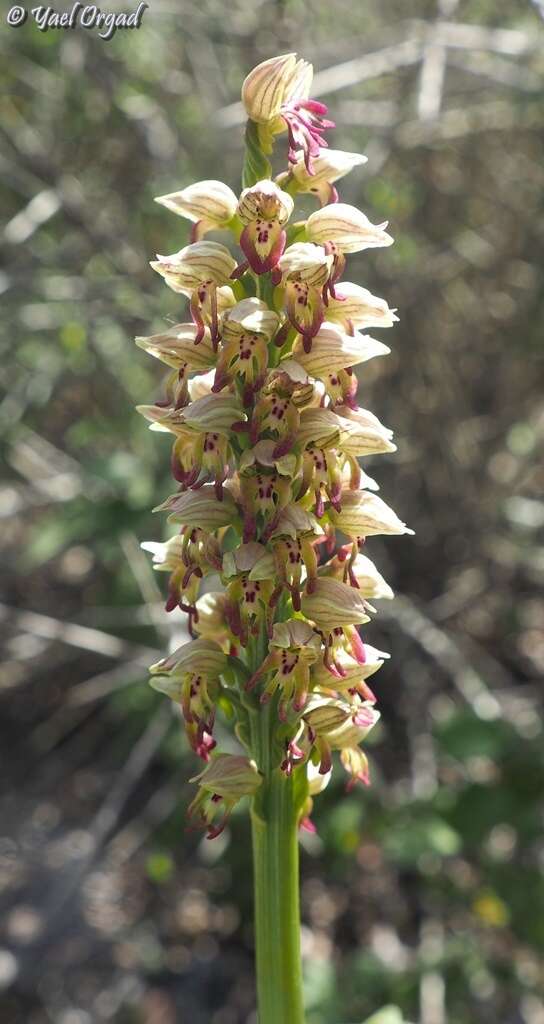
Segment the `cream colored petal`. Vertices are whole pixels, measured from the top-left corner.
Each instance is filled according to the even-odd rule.
[[[292,166],[291,171],[301,189],[305,191],[312,191],[321,184],[326,183],[331,184],[345,176],[355,167],[367,162],[367,157],[361,154],[331,149],[322,149],[319,156],[312,160],[312,168],[314,173],[310,175],[307,170],[302,150],[297,155],[297,162]]]
[[[248,75],[245,79],[242,86],[242,101],[249,117],[258,123],[266,123],[274,118],[279,112],[285,96],[286,91],[296,78],[297,72],[297,63],[296,54],[290,53],[271,58],[258,64]]]
[[[334,525],[348,536],[355,538],[361,538],[374,535],[391,535],[414,534],[413,530],[409,529],[398,517],[394,511],[378,496],[365,491],[347,491],[342,492],[340,502],[341,508],[339,512],[332,508],[329,511],[329,518]]]
[[[317,627],[327,633],[338,627],[362,624],[369,621],[366,602],[358,590],[334,579],[320,578],[315,583],[314,589],[310,594],[305,592],[302,597],[302,611],[306,618],[315,623]]]
[[[312,347],[309,353],[305,352],[302,338],[298,336],[293,347],[292,356],[311,376],[326,379],[331,373],[347,367],[358,365],[374,357],[389,354],[390,350],[387,346],[367,335],[357,334],[353,336],[345,334],[337,324],[325,322],[312,340]]]
[[[333,242],[345,253],[351,253],[361,251],[368,248],[388,246],[393,243],[393,238],[386,233],[387,221],[379,225],[373,225],[363,212],[352,206],[341,203],[336,203],[324,207],[311,214],[307,221],[307,234],[310,241],[314,243],[323,245],[328,242]]]
[[[223,226],[230,221],[236,210],[237,198],[233,191],[223,182],[215,180],[204,180],[190,185],[182,190],[156,198],[155,201],[178,215],[186,218],[195,223],[202,221],[211,225]]]
[[[351,324],[354,328],[362,329],[373,327],[389,328],[400,319],[395,314],[395,309],[390,309],[386,300],[373,295],[369,290],[351,282],[341,282],[336,289],[337,298],[330,298],[326,317],[334,322],[346,325]]]
[[[166,332],[147,337],[137,337],[135,341],[137,346],[174,369],[178,369],[184,365],[196,370],[205,370],[215,365],[217,357],[212,345],[209,331],[207,327],[201,342],[195,346],[195,340],[197,329],[193,323],[182,323],[173,326]]]

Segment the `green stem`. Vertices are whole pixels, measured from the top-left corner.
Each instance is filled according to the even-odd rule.
[[[275,709],[272,704],[250,713],[253,751],[264,780],[254,800],[251,814],[253,848],[256,961],[259,1024],[304,1024],[300,946],[298,827],[303,795],[297,771],[290,778],[276,766],[271,733]]]

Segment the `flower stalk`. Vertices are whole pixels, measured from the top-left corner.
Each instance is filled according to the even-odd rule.
[[[313,831],[312,802],[327,785],[336,756],[352,784],[369,784],[368,762],[362,744],[379,717],[368,681],[389,656],[364,642],[359,632],[376,609],[368,602],[392,598],[392,591],[363,548],[367,537],[413,532],[375,492],[377,485],[366,473],[360,460],[395,451],[391,431],[371,412],[358,406],[355,367],[390,350],[363,331],[392,326],[398,317],[385,301],[343,278],[347,255],[393,243],[385,224],[374,225],[364,213],[339,201],[335,183],[367,158],[327,148],[325,106],[309,98],[313,68],[291,53],[264,61],[247,76],[241,92],[248,116],[241,195],[219,181],[205,180],[158,198],[159,203],[192,224],[189,243],[171,256],[158,256],[151,264],[172,291],[187,299],[190,319],[136,342],[139,347],[168,366],[163,395],[154,404],[138,407],[153,430],[171,435],[171,470],[178,489],[158,505],[176,531],[164,544],[146,542],[156,570],[170,573],[166,610],[187,613],[191,640],[150,668],[152,686],[178,705],[190,746],[203,765],[188,815],[214,839],[242,799],[250,802],[254,869],[256,967],[260,1024],[304,1024],[300,948],[298,840],[301,827]],[[233,723],[240,752],[218,751],[215,728],[218,715]],[[314,196],[319,205],[306,221],[295,220],[298,193]],[[284,133],[287,137],[287,166],[273,179],[271,158]],[[231,232],[231,246],[206,237],[216,231]]]
[[[266,777],[259,800],[255,800],[251,815],[254,876],[254,904],[257,988],[259,1011],[259,1024],[278,1024],[283,1021],[299,1024],[304,1023],[300,942],[299,897],[299,823],[301,811],[301,797],[298,784],[300,768],[287,778],[278,766]],[[259,718],[266,718],[266,710]]]

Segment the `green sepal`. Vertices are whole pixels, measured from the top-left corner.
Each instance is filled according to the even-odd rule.
[[[297,221],[288,226],[286,230],[287,232],[287,246],[289,246],[299,242],[308,242],[306,225],[306,221]]]
[[[309,795],[309,786],[307,774],[306,765],[304,764],[294,768],[292,775],[294,788],[294,802],[299,814],[299,821]]]
[[[233,703],[230,698],[230,696],[227,696],[224,692],[216,699],[216,705],[223,713],[228,720],[232,719],[234,715],[234,710]]]
[[[265,155],[261,147],[258,125],[255,122],[248,120],[245,133],[245,142],[246,148],[242,176],[242,187],[247,188],[251,187],[259,181],[272,176],[272,168],[270,162]]]
[[[224,553],[236,549],[239,543],[239,535],[233,527],[228,527],[222,539],[222,549]]]
[[[237,301],[240,301],[249,296],[244,283],[241,279],[237,280],[233,280],[230,286],[232,290]]]
[[[239,719],[234,728],[234,730],[237,740],[252,754],[251,745],[251,740],[249,726],[247,720],[243,721]]]
[[[243,230],[244,225],[237,215],[236,212],[226,226],[226,228],[232,232],[234,236],[236,241],[239,242],[240,236]]]
[[[248,668],[240,659],[233,655],[227,655],[228,668],[227,671],[230,670],[234,675],[236,682],[243,684],[248,681],[251,676],[251,673]]]

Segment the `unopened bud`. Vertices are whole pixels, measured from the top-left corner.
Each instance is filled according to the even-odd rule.
[[[348,786],[348,790],[356,781],[360,781],[367,787],[370,783],[368,767],[368,760],[364,752],[357,747],[352,747],[341,750],[340,756],[342,764],[345,769],[352,777]]]
[[[283,104],[294,99],[303,99],[308,97],[313,75],[313,66],[302,60],[297,61],[296,54],[290,53],[271,58],[257,65],[244,80],[242,87],[242,101],[250,119],[263,125],[277,118]]]

